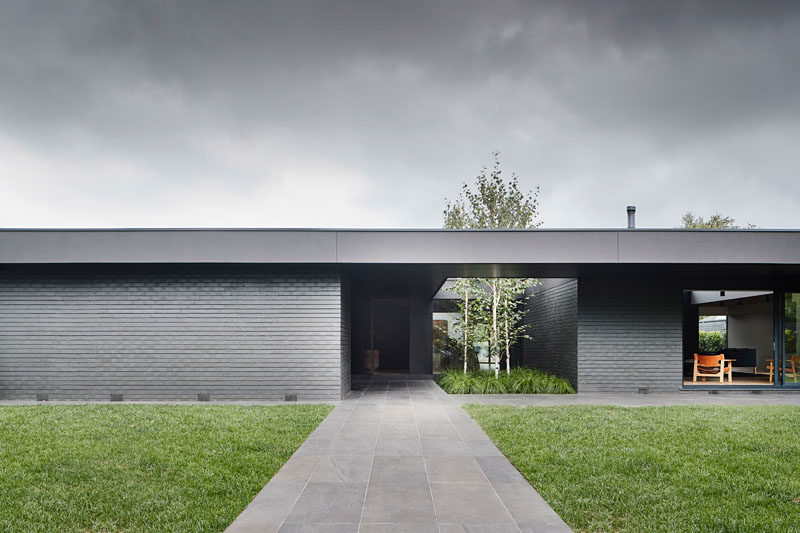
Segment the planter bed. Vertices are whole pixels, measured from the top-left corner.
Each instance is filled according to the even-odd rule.
[[[451,394],[571,394],[576,391],[567,380],[535,369],[525,368],[515,368],[508,375],[502,370],[496,378],[494,372],[484,371],[473,371],[465,374],[460,370],[447,370],[438,378],[437,382],[442,389]]]

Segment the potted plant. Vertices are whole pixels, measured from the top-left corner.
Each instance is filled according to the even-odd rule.
[[[370,347],[364,351],[363,362],[363,369],[371,373],[379,368],[380,358],[380,350],[378,347],[380,344],[380,336],[378,332],[374,332],[370,335],[369,341],[365,344]]]

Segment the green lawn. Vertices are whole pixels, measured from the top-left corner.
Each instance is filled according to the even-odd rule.
[[[329,405],[244,406],[106,405],[0,406],[0,532],[130,532],[153,531],[188,532],[216,532],[224,530],[332,409]]]
[[[800,408],[788,406],[688,406],[631,408],[586,406],[527,408],[481,405],[471,405],[464,407],[539,492],[576,531],[609,532],[800,532]]]

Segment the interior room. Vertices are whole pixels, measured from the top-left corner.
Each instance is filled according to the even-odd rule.
[[[774,311],[773,292],[769,291],[714,290],[710,291],[685,291],[684,372],[684,386],[733,385],[774,385],[775,375]]]

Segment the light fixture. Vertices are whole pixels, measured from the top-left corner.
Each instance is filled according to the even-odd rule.
[[[725,290],[721,290],[720,292],[720,296],[723,297],[725,296]]]

